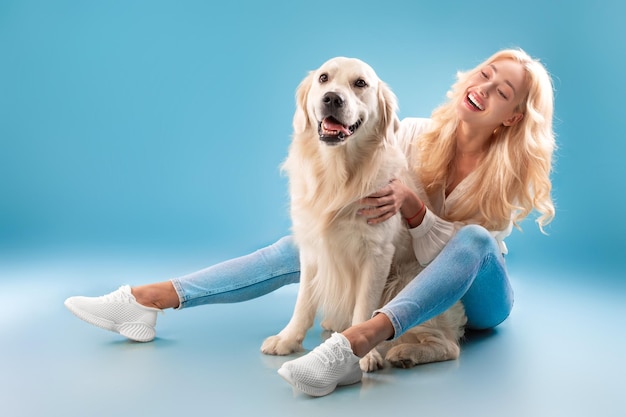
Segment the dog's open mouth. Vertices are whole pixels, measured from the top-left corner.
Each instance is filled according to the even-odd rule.
[[[323,119],[318,126],[318,132],[320,140],[328,144],[334,145],[342,142],[356,131],[362,123],[362,118],[352,125],[348,126],[343,124],[333,117],[330,116]]]

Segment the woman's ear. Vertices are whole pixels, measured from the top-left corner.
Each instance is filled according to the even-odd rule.
[[[524,115],[523,113],[512,113],[514,114],[503,122],[503,125],[508,127],[512,126],[516,124],[523,119]]]
[[[300,134],[306,131],[310,124],[307,112],[307,101],[313,78],[313,72],[310,72],[301,82],[296,91],[296,109],[293,118],[293,128],[295,134]]]

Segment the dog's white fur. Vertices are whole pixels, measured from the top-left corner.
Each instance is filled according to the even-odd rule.
[[[291,213],[294,237],[299,247],[301,267],[300,287],[293,315],[289,323],[280,333],[265,340],[261,349],[265,354],[286,355],[301,350],[306,331],[313,325],[317,311],[322,310],[324,317],[322,325],[326,330],[339,331],[370,318],[374,310],[397,294],[421,269],[412,250],[410,236],[399,214],[377,225],[369,225],[357,212],[362,198],[370,195],[396,178],[409,185],[427,202],[425,194],[414,182],[404,155],[394,141],[398,125],[396,97],[370,66],[357,59],[338,57],[328,61],[302,81],[296,92],[296,110],[293,121],[294,133],[288,156],[283,166],[290,179]],[[395,366],[407,367],[422,363],[457,358],[465,319],[463,306],[458,304],[440,316],[409,331],[394,342],[384,343],[361,360],[361,367],[367,372],[384,366],[383,356]]]

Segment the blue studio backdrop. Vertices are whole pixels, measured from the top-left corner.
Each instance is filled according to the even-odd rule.
[[[249,251],[290,232],[286,180],[278,171],[290,141],[295,89],[303,76],[329,58],[338,55],[358,57],[371,64],[398,96],[401,116],[426,116],[441,103],[458,70],[469,69],[501,48],[520,47],[541,60],[553,75],[556,90],[555,127],[559,148],[553,177],[557,216],[544,237],[530,218],[508,239],[512,262],[537,264],[623,267],[626,201],[623,191],[625,142],[623,132],[626,62],[625,2],[617,1],[445,1],[339,1],[328,3],[298,1],[86,0],[2,0],[0,10],[0,262],[18,255],[88,250],[220,251],[231,256]]]

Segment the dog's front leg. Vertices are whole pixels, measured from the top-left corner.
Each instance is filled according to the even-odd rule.
[[[312,285],[317,269],[313,262],[308,262],[301,256],[301,270],[300,285],[293,314],[287,326],[276,335],[268,337],[263,343],[261,349],[264,354],[275,355],[288,355],[302,350],[302,342],[309,328],[313,326],[314,321],[317,310],[317,303],[313,296]]]
[[[354,325],[370,319],[375,309],[379,306],[389,272],[394,251],[391,245],[385,251],[385,255],[366,263],[361,271],[361,280],[356,301],[352,324]],[[364,357],[360,361],[361,369],[365,372],[370,372],[375,371],[384,367],[384,357],[374,348]]]

